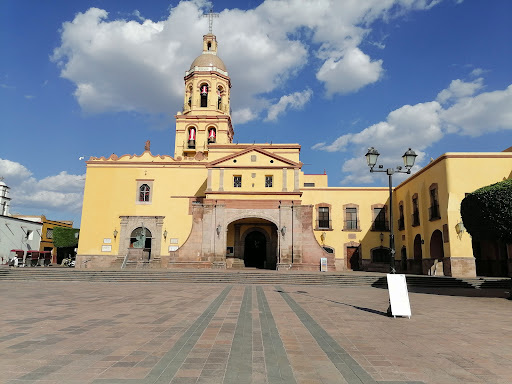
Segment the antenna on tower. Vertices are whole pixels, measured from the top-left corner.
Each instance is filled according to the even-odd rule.
[[[219,17],[219,13],[214,13],[212,8],[211,10],[210,8],[210,12],[207,14],[203,15],[203,17],[205,17],[209,18],[209,34],[212,34],[213,20],[214,17],[217,18]]]

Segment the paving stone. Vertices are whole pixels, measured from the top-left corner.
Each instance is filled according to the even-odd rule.
[[[14,293],[2,298],[2,306],[10,309],[0,321],[0,383],[110,383],[195,383],[199,384],[242,383],[282,384],[291,383],[381,383],[394,384],[483,383],[512,383],[512,324],[510,320],[510,301],[498,298],[451,296],[409,293],[413,317],[395,319],[384,316],[388,301],[387,290],[366,287],[294,286],[198,284],[159,283],[21,282],[0,282],[0,289]],[[45,295],[31,295],[35,283]]]

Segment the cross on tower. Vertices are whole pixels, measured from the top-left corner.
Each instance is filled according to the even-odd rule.
[[[210,8],[210,12],[207,14],[203,15],[203,17],[208,17],[209,19],[209,34],[212,34],[213,19],[214,17],[218,18],[219,17],[219,13],[214,13],[212,8],[211,10]]]

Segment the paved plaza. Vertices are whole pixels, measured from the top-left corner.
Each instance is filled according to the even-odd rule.
[[[2,291],[0,327],[0,383],[146,383],[199,384],[290,383],[305,384],[338,383],[512,383],[512,302],[502,298],[448,296],[420,293],[409,293],[412,311],[412,318],[390,318],[385,315],[388,299],[388,291],[380,288],[283,285],[236,285],[214,284],[53,282],[2,281],[0,285]]]

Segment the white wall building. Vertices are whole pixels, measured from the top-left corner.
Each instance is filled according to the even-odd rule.
[[[41,235],[42,223],[12,217],[9,212],[10,205],[9,188],[4,182],[0,180],[0,264],[6,264],[11,250],[18,249],[26,251],[31,250],[39,250],[41,239]]]

